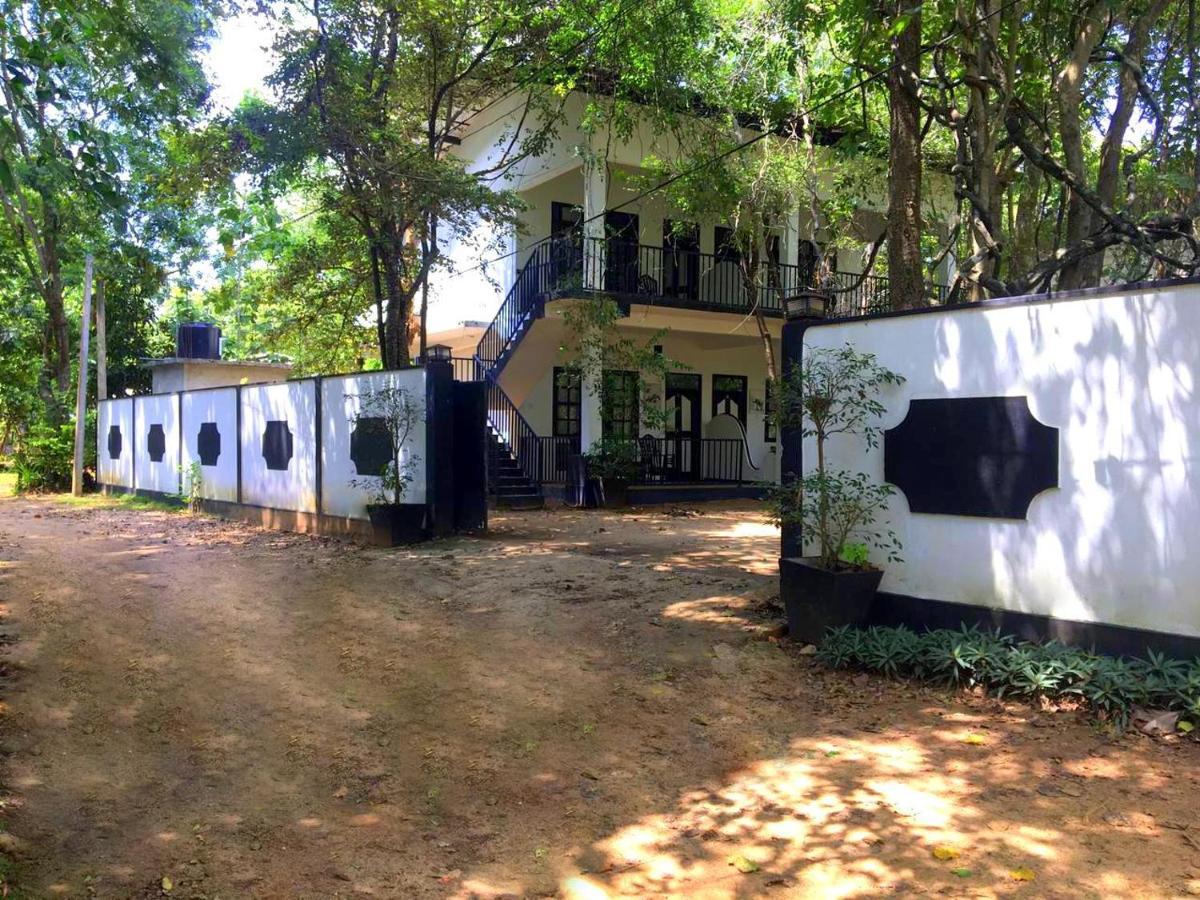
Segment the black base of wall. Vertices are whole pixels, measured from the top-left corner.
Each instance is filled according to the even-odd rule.
[[[1108,624],[1073,621],[1039,615],[889,593],[878,593],[868,616],[868,624],[894,627],[901,625],[917,630],[934,629],[958,629],[964,624],[999,630],[1026,640],[1054,640],[1116,656],[1122,655],[1145,656],[1147,648],[1178,658],[1190,658],[1200,655],[1200,638]]]

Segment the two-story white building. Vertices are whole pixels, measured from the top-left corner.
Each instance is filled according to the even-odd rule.
[[[673,159],[678,151],[675,137],[643,123],[625,140],[590,133],[566,123],[543,154],[526,159],[507,173],[504,186],[516,191],[526,204],[521,232],[496,236],[504,250],[486,272],[479,266],[480,246],[468,242],[449,248],[454,274],[433,281],[432,333],[446,328],[460,377],[482,379],[489,383],[489,418],[497,439],[494,456],[497,493],[531,504],[567,481],[569,460],[605,435],[620,436],[639,442],[644,498],[735,496],[778,480],[777,437],[771,421],[766,354],[724,222],[686,221],[657,194],[638,198],[647,158]],[[563,347],[570,344],[562,313],[569,304],[598,293],[613,297],[625,313],[619,329],[642,341],[663,330],[661,353],[681,365],[654,389],[665,405],[667,427],[649,428],[637,403],[636,373],[605,373],[630,400],[601,406],[598,385],[567,378]],[[798,207],[770,242],[771,276],[756,300],[765,312],[773,341],[780,340],[784,297],[812,284],[822,261],[845,291],[837,295],[838,311],[849,314],[887,307],[887,278],[870,275],[858,285],[862,254],[845,248],[828,257],[805,213]],[[472,167],[485,168],[511,139],[521,100],[514,97],[511,115],[492,109],[482,122],[465,122],[457,151]],[[879,202],[855,213],[856,237],[866,245],[883,233],[884,184],[879,184]],[[565,122],[581,121],[586,99],[580,94],[567,99]],[[449,328],[472,320],[489,324],[483,329]]]

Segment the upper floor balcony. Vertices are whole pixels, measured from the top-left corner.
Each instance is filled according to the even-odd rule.
[[[888,277],[835,270],[815,260],[808,264],[787,264],[771,258],[760,263],[755,284],[749,284],[736,251],[706,253],[684,243],[653,247],[620,237],[597,238],[572,235],[547,239],[533,248],[518,278],[530,293],[550,297],[568,297],[595,292],[611,294],[623,302],[745,315],[754,312],[756,306],[769,316],[782,317],[785,299],[801,290],[821,286],[834,292],[833,316],[855,316],[892,309]],[[929,284],[927,301],[944,302],[948,289],[943,285]]]

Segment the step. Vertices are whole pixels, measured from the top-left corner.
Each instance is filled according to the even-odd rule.
[[[525,495],[537,492],[533,485],[527,481],[522,483],[504,484],[497,485],[494,493],[498,496],[504,496],[504,497]]]
[[[495,502],[497,508],[516,510],[542,509],[545,504],[544,497],[539,493],[537,494],[507,495],[497,496]]]

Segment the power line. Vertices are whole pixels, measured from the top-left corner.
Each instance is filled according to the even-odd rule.
[[[747,149],[772,135],[773,131],[763,130],[754,136],[691,167],[673,175],[623,201],[614,207],[609,207],[578,223],[579,228],[602,217],[609,212],[617,211],[658,192],[676,182],[696,174],[721,161]],[[882,78],[902,64],[897,61],[803,110],[796,118],[810,118],[817,111]],[[463,275],[516,255],[522,251],[518,248],[451,273],[451,277]],[[922,54],[938,48],[957,36],[964,26],[956,24],[939,39],[923,47]],[[1023,0],[1008,0],[1004,4],[987,14],[976,19],[972,25],[978,26],[1019,4]],[[539,243],[554,235],[545,235],[533,243]]]

